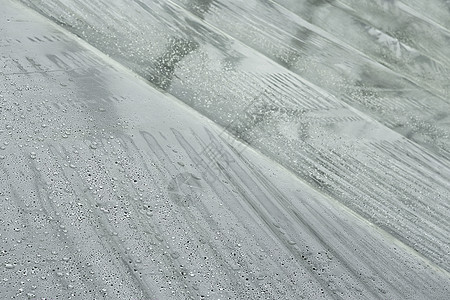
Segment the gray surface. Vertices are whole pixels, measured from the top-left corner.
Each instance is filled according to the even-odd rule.
[[[421,7],[417,0],[407,6],[395,1],[396,10],[382,3],[371,10],[356,0],[319,5],[292,5],[289,1],[232,3],[217,1],[24,1],[59,25],[10,0],[1,0],[0,113],[0,248],[0,299],[18,298],[57,299],[365,299],[448,299],[450,278],[449,203],[450,179],[448,123],[449,106],[446,56],[448,36],[445,11],[430,10],[419,18],[409,10]],[[373,33],[373,29],[357,33],[360,23],[353,21],[341,28],[336,24],[349,9],[352,4],[354,11],[365,11],[374,28],[384,14],[398,14],[399,21],[408,16],[429,25],[416,28],[431,33],[429,41],[416,40],[423,35],[413,33],[407,42],[423,55],[389,61],[363,37],[364,32]],[[424,78],[425,68],[435,68]],[[65,30],[84,38],[91,46]],[[344,36],[344,27],[354,35]],[[380,50],[393,47],[380,44]],[[136,75],[115,61],[142,76]]]

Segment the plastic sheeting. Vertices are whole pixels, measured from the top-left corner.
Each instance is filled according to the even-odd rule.
[[[0,125],[1,247],[1,298],[96,299],[447,299],[449,292],[449,225],[450,195],[448,65],[449,40],[448,5],[444,1],[402,3],[398,1],[143,1],[26,1],[33,11],[14,1],[2,0]]]

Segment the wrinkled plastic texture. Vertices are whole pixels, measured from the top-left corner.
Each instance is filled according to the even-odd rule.
[[[450,276],[450,5],[444,1],[337,1],[113,0],[0,0],[0,251],[0,299],[318,299],[448,299]]]

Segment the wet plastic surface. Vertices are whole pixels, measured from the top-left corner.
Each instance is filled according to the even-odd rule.
[[[290,1],[118,1],[24,1],[43,16],[14,1],[1,0],[0,114],[0,248],[0,298],[81,299],[448,299],[450,274],[450,196],[448,64],[449,33],[445,10],[436,10],[441,1],[425,11],[419,1],[403,2],[325,1],[318,3]]]

